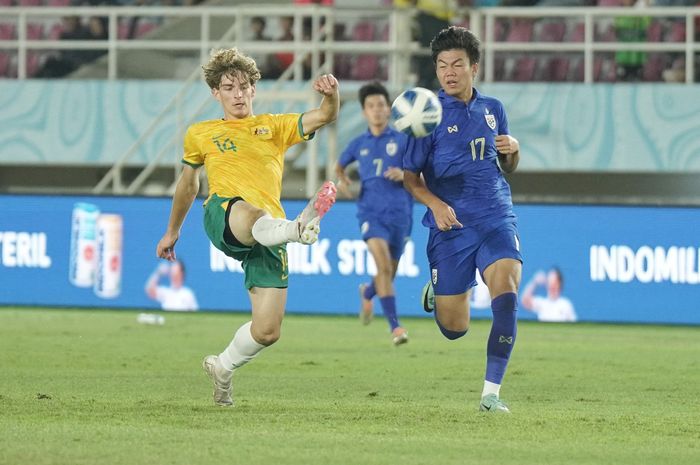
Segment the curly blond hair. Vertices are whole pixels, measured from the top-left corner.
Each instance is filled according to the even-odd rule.
[[[202,67],[204,71],[204,77],[207,84],[211,89],[218,89],[224,76],[228,76],[232,78],[237,78],[241,81],[247,81],[252,86],[261,78],[261,74],[254,59],[243,54],[235,48],[229,48],[212,51],[211,57],[208,63]]]

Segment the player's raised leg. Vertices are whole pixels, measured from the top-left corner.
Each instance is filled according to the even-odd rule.
[[[292,242],[299,242],[305,244],[312,244],[317,240],[320,229],[320,222],[324,215],[330,210],[336,199],[336,188],[332,181],[326,181],[311,199],[302,212],[292,221],[280,218],[273,218],[269,215],[262,215],[256,219],[251,229],[251,234],[255,241],[266,246],[272,246]]]
[[[253,287],[249,292],[252,305],[252,321],[247,322],[238,329],[229,345],[217,356],[211,354],[205,358],[203,364],[205,370],[214,383],[214,401],[217,405],[228,406],[233,405],[232,394],[232,379],[234,372],[242,367],[255,358],[260,351],[276,342],[280,338],[281,327],[286,301],[287,289]]]

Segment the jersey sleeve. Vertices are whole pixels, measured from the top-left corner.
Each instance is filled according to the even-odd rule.
[[[315,133],[307,135],[303,133],[302,118],[303,114],[295,113],[288,114],[284,114],[272,115],[272,120],[274,123],[274,135],[278,142],[279,143],[286,148],[301,142],[310,140],[314,137]]]
[[[510,134],[508,124],[507,116],[503,104],[498,100],[498,122],[497,120],[498,128],[498,135],[506,135]]]
[[[351,163],[356,160],[356,153],[357,139],[354,139],[348,144],[341,154],[338,160],[339,165],[343,168],[347,167]]]
[[[416,173],[422,172],[426,165],[432,145],[432,135],[421,138],[417,138],[409,136],[406,143],[406,149],[403,158],[403,169]]]
[[[182,162],[195,168],[201,167],[204,163],[204,155],[201,151],[196,134],[191,126],[187,131],[184,140],[184,153]]]

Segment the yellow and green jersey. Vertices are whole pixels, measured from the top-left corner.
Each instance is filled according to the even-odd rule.
[[[313,135],[304,135],[301,120],[301,114],[266,114],[235,120],[209,120],[190,125],[185,137],[183,162],[194,167],[205,166],[209,185],[209,199],[214,194],[226,198],[241,197],[250,204],[266,211],[276,218],[284,218],[285,214],[280,202],[284,157],[286,150],[291,146],[302,141],[311,139]]]

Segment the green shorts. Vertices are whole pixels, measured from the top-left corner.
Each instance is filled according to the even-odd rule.
[[[204,224],[205,230],[213,245],[228,256],[241,261],[245,276],[245,286],[248,290],[253,287],[270,288],[288,288],[288,265],[286,244],[270,247],[255,244],[251,247],[230,244],[225,241],[224,234],[226,223],[226,207],[231,198],[221,198],[214,194],[205,205]]]

